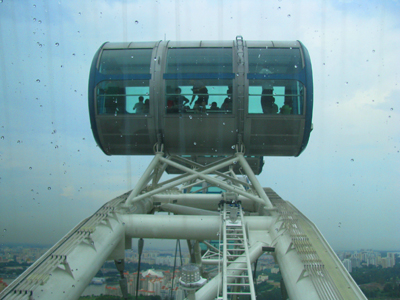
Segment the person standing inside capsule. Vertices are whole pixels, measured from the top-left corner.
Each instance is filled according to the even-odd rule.
[[[209,98],[208,91],[205,85],[200,81],[196,81],[192,80],[190,84],[193,84],[193,95],[190,104],[191,106],[197,94],[198,99],[195,102],[194,109],[197,110],[203,109],[201,110],[205,111],[206,107]]]
[[[136,110],[136,113],[139,114],[143,113],[143,109],[144,105],[143,100],[144,102],[144,97],[142,96],[139,97],[139,102],[135,104],[135,107],[134,105],[133,110]]]

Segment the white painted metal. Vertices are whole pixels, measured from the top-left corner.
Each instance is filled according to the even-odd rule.
[[[245,252],[224,268],[224,273],[228,276],[223,280],[222,271],[192,296],[196,299],[209,300],[216,298],[223,281],[228,285],[245,269],[250,273],[249,263],[255,261],[262,253],[262,246],[273,247],[275,260],[279,265],[290,299],[328,299],[366,299],[318,230],[310,221],[291,205],[281,199],[270,189],[262,189],[242,153],[205,166],[193,165],[193,170],[183,166],[179,167],[186,173],[160,183],[159,181],[167,165],[178,167],[178,163],[167,158],[160,152],[155,157],[134,190],[108,202],[91,217],[82,222],[63,238],[16,280],[0,293],[0,299],[14,300],[29,299],[77,299],[105,260],[124,259],[124,249],[130,248],[131,238],[189,239],[199,242],[204,241],[211,251],[201,259],[197,246],[195,261],[200,265],[215,264],[219,267],[230,258],[233,259],[233,253],[226,252],[221,258],[221,252],[205,241],[221,239],[221,217],[215,214],[218,210],[218,203],[229,196],[242,203],[242,207],[246,214],[240,216],[241,223],[247,227],[241,229],[245,240],[243,247],[248,246]],[[183,188],[204,180],[211,185],[222,187],[226,190],[225,194],[190,193],[190,188]],[[233,165],[239,161],[251,183],[240,186],[235,174],[227,172],[220,176],[219,170]],[[183,215],[148,214],[164,208]],[[217,177],[209,176],[215,172]]]
[[[252,184],[257,192],[260,198],[262,198],[265,203],[265,206],[269,209],[273,208],[273,207],[270,200],[263,189],[259,182],[255,176],[251,168],[248,164],[244,157],[242,152],[235,153],[238,158],[241,165]]]
[[[225,203],[222,213],[223,231],[223,280],[223,300],[228,300],[228,295],[249,295],[252,300],[256,299],[255,291],[253,282],[251,264],[249,256],[248,242],[246,232],[245,224],[242,211],[241,205],[233,205],[228,208],[228,204]],[[246,265],[238,269],[242,272],[238,275],[234,275],[228,274],[228,266],[236,261],[237,257],[245,257]],[[248,288],[249,292],[241,290],[244,288]]]

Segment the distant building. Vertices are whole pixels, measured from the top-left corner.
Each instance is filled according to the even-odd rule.
[[[271,271],[272,274],[276,274],[279,273],[279,268],[272,268]]]
[[[343,264],[347,271],[350,273],[352,272],[352,264],[351,260],[346,258],[346,259],[343,260]]]

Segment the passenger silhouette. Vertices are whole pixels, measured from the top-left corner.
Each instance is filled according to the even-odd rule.
[[[223,104],[221,105],[221,109],[224,110],[232,110],[233,105],[232,104],[232,88],[233,87],[229,86],[227,92],[227,98],[225,98]]]
[[[212,102],[210,109],[211,110],[219,110],[219,109],[216,102]]]
[[[178,110],[178,112],[184,112],[185,110],[185,105],[190,102],[189,101],[186,97],[181,95],[181,88],[177,87],[175,90],[175,99],[174,103]]]
[[[280,109],[280,114],[291,114],[292,112],[291,101],[288,99],[286,99],[283,106]]]
[[[261,99],[261,103],[262,109],[264,114],[275,114],[278,112],[278,108],[276,104],[275,103],[275,99],[272,95],[273,91],[272,89],[264,89],[262,93]]]
[[[200,81],[196,81],[192,80],[191,82],[193,85],[193,95],[190,104],[191,105],[196,97],[197,96],[198,97],[196,101],[195,102],[194,109],[197,110],[203,109],[201,110],[205,111],[205,108],[208,103],[209,95],[208,96],[208,91],[205,85]]]
[[[139,102],[135,104],[135,107],[134,105],[133,110],[136,110],[136,113],[139,114],[143,113],[143,109],[144,105],[143,100],[144,102],[144,97],[142,96],[139,97]]]
[[[144,102],[143,109],[143,113],[149,113],[149,108],[150,102],[149,104],[149,99],[146,99]]]

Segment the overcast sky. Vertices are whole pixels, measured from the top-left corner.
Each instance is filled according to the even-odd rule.
[[[314,222],[335,250],[366,248],[400,250],[400,166],[399,97],[400,2],[393,0],[378,1],[298,0],[224,1],[220,0],[186,1],[83,1],[79,0],[57,1],[0,0],[0,245],[7,242],[55,243],[81,220],[91,215],[104,203],[132,188],[152,157],[107,157],[96,145],[91,132],[87,104],[87,84],[90,65],[95,52],[104,42],[174,40],[234,40],[238,34],[246,40],[300,40],[308,49],[312,60],[314,81],[314,128],[308,146],[301,156],[296,158],[265,157],[263,173],[258,177],[263,187],[271,187],[284,199],[289,201]]]

